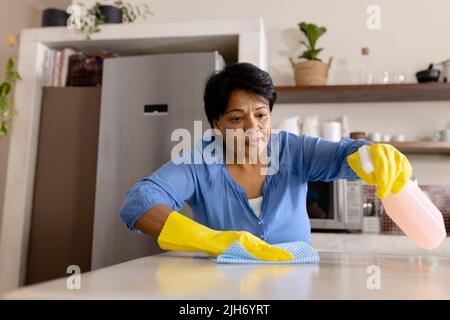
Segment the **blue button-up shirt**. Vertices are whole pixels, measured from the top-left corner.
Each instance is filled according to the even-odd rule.
[[[270,244],[295,241],[304,241],[310,244],[311,229],[306,207],[307,181],[332,181],[338,179],[358,180],[359,178],[346,161],[347,156],[355,152],[363,145],[371,143],[366,140],[356,140],[345,138],[339,142],[333,142],[319,138],[302,135],[297,135],[283,131],[275,132],[271,131],[267,154],[271,155],[271,143],[274,138],[279,140],[278,166],[274,174],[266,175],[262,188],[263,198],[261,213],[259,218],[251,209],[244,189],[233,180],[224,162],[209,164],[184,163],[178,164],[174,160],[169,161],[151,175],[140,180],[126,193],[120,216],[130,229],[137,233],[141,232],[133,227],[135,223],[147,210],[158,204],[162,204],[176,211],[180,210],[186,201],[192,210],[194,220],[215,230],[245,230],[263,239]],[[214,139],[207,141],[202,139],[198,144],[204,148],[210,143],[215,143]],[[194,148],[188,158],[196,152]]]

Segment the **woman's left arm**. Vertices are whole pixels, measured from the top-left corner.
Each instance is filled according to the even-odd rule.
[[[333,142],[318,138],[303,136],[303,143],[301,143],[301,158],[303,166],[304,178],[308,181],[330,181],[338,179],[356,180],[361,179],[371,186],[377,186],[376,194],[378,198],[382,199],[391,193],[396,193],[400,191],[411,176],[413,171],[412,167],[406,156],[390,144],[374,143],[370,141],[361,139],[357,140],[345,138],[339,142]],[[362,168],[360,162],[359,148],[364,145],[370,145],[369,150],[372,160],[374,168],[373,173],[367,174]]]
[[[301,136],[302,140],[300,144],[302,165],[302,170],[305,180],[310,181],[330,181],[338,179],[359,180],[359,176],[353,171],[347,162],[347,157],[357,151],[362,146],[372,144],[371,141],[360,139],[356,140],[348,138],[344,138],[339,142],[334,142],[319,138],[308,136]]]

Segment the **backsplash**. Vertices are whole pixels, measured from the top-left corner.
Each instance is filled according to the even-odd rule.
[[[450,233],[450,185],[420,185],[420,188],[427,194],[443,215],[447,233]],[[395,224],[385,212],[381,202],[375,195],[375,187],[364,185],[363,188],[365,202],[373,202],[375,212],[380,214],[381,233],[390,234],[403,234],[400,228],[395,225]]]

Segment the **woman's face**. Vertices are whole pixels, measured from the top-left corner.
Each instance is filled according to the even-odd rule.
[[[220,130],[227,144],[227,139],[233,139],[235,147],[234,150],[238,150],[237,142],[238,142],[237,136],[245,135],[245,155],[248,156],[249,148],[256,147],[260,150],[264,150],[268,143],[270,134],[271,119],[269,103],[265,98],[256,94],[243,90],[237,89],[231,93],[225,113],[213,122],[214,128]],[[226,129],[231,129],[234,133],[233,137],[229,135],[230,131]]]

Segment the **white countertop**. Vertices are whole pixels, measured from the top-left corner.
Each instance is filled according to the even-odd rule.
[[[81,290],[67,290],[65,278],[23,288],[5,295],[5,299],[450,299],[450,258],[433,256],[390,255],[372,253],[368,254],[319,251],[320,263],[316,265],[236,265],[216,264],[203,255],[177,252],[168,252],[131,261],[90,272],[81,275]],[[380,289],[369,289],[366,282],[374,277],[368,271],[379,270],[380,278]],[[368,281],[375,285],[377,281]]]
[[[445,238],[443,242],[436,248],[432,250],[423,249],[417,246],[404,235],[381,234],[359,233],[325,233],[313,232],[311,236],[312,246],[318,250],[324,251],[369,254],[386,254],[393,255],[398,254],[402,255],[427,256],[431,256],[450,257],[450,237]]]

